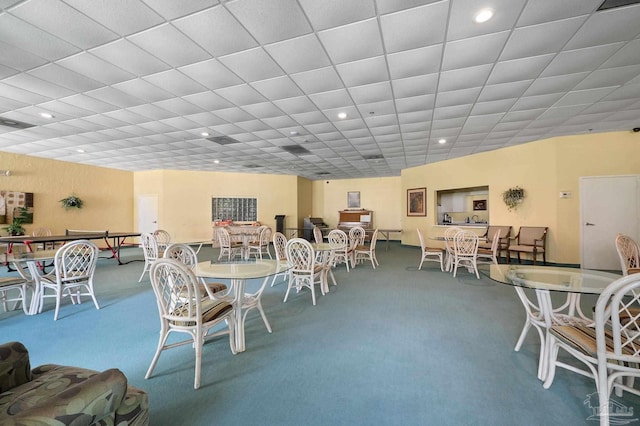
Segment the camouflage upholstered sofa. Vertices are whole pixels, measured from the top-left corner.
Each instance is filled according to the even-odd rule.
[[[50,364],[40,366],[31,370],[28,351],[20,342],[10,342],[0,345],[0,425],[149,425],[148,396],[143,390],[128,385],[125,375],[118,369],[111,369],[101,372],[75,367]]]

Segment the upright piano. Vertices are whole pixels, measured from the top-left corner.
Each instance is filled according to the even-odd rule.
[[[359,226],[367,230],[373,229],[373,212],[369,210],[360,209],[362,210],[347,210],[339,211],[339,219],[338,228],[348,233],[350,229],[356,226]]]

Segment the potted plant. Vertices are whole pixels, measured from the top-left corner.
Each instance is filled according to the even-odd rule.
[[[517,208],[521,204],[525,197],[525,193],[524,189],[518,186],[510,188],[503,192],[503,201],[507,206],[509,211]]]
[[[71,194],[71,195],[60,200],[59,201],[65,209],[76,208],[80,209],[83,205],[83,201],[78,197],[73,194]]]
[[[19,236],[25,234],[25,229],[22,225],[30,219],[31,215],[26,207],[17,207],[14,211],[14,216],[11,224],[3,228],[12,236]]]

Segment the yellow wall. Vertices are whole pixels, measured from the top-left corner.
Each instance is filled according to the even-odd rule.
[[[25,225],[28,235],[34,228],[41,227],[50,228],[53,234],[64,234],[66,229],[129,231],[133,230],[133,173],[117,170],[0,152],[0,169],[11,170],[11,176],[0,176],[0,184],[3,190],[30,192],[34,193],[34,223]],[[84,201],[83,208],[66,210],[57,201],[73,193]],[[7,234],[0,225],[1,235]]]
[[[275,229],[276,227],[275,215],[284,213],[287,228],[297,222],[299,178],[294,176],[211,172],[169,171],[134,172],[134,193],[136,197],[144,195],[158,195],[159,227],[169,231],[174,241],[194,241],[212,238],[211,201],[212,197],[256,197],[258,204],[258,221]],[[135,213],[136,227],[138,214],[136,205]]]
[[[313,217],[322,217],[325,223],[332,227],[336,227],[339,220],[339,211],[347,209],[347,192],[360,191],[361,208],[373,211],[373,227],[383,229],[401,229],[404,209],[404,196],[401,190],[401,182],[400,177],[387,177],[385,178],[347,179],[343,180],[313,181]]]
[[[403,170],[402,175],[402,192],[409,188],[426,186],[428,190],[427,205],[428,217],[424,218],[407,217],[404,222],[403,243],[418,245],[416,227],[423,228],[428,235],[436,231],[430,227],[436,222],[435,192],[439,190],[489,185],[489,223],[496,225],[513,225],[515,233],[521,225],[549,227],[547,259],[553,262],[580,264],[579,187],[579,177],[586,176],[640,174],[640,135],[629,132],[613,132],[604,134],[559,137]],[[512,186],[520,186],[525,189],[526,197],[519,209],[509,212],[501,198],[502,192]],[[571,191],[573,195],[571,199],[559,199],[559,191]]]

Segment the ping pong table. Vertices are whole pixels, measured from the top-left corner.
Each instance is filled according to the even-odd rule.
[[[22,244],[26,246],[28,251],[33,252],[33,244],[56,243],[62,243],[70,241],[82,239],[91,240],[104,240],[108,249],[112,254],[112,258],[116,259],[119,265],[126,264],[120,260],[120,250],[127,237],[137,237],[142,234],[134,232],[111,232],[107,230],[101,231],[66,230],[65,235],[37,236],[30,236],[26,235],[20,236],[10,236],[0,237],[0,243],[4,243],[8,245],[7,251],[11,254],[14,244]]]

